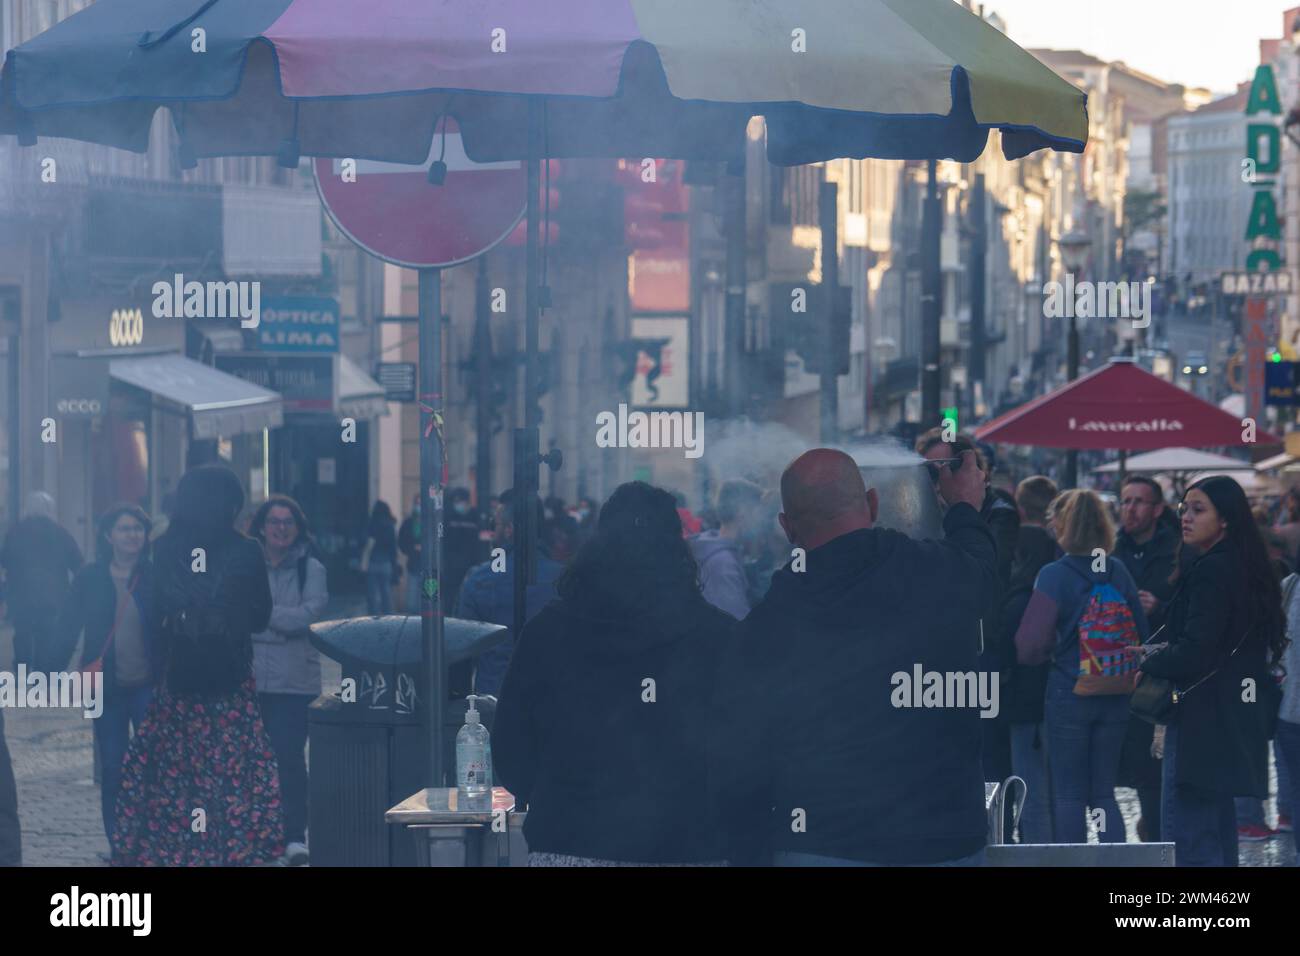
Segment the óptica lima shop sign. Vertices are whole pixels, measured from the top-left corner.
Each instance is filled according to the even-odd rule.
[[[339,348],[339,303],[333,298],[308,296],[278,296],[265,298],[261,311],[261,320],[257,333],[258,348],[263,351],[329,354],[337,353]]]

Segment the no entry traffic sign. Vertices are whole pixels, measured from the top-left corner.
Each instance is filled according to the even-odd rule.
[[[355,243],[386,262],[413,268],[446,267],[480,256],[510,234],[526,212],[527,172],[521,162],[475,163],[466,156],[455,120],[448,118],[434,135],[428,160],[418,166],[375,161],[317,158],[313,163],[318,193],[333,222]],[[430,164],[441,157],[448,169],[443,185],[432,185],[426,176]]]

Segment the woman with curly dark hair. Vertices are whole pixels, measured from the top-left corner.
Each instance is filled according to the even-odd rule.
[[[1182,692],[1164,735],[1162,839],[1176,844],[1176,863],[1181,866],[1237,866],[1237,835],[1234,796],[1268,797],[1268,740],[1277,716],[1278,690],[1271,674],[1287,643],[1280,585],[1243,489],[1231,478],[1214,475],[1190,486],[1180,507],[1183,546],[1192,548],[1198,556],[1183,574],[1170,604],[1162,643],[1149,644],[1141,667],[1145,673],[1172,681]]]
[[[558,584],[559,596],[525,627],[504,681],[493,729],[493,751],[500,780],[530,808],[525,826],[531,865],[651,865],[717,862],[723,858],[722,829],[707,797],[711,766],[710,713],[719,658],[733,633],[734,619],[704,601],[673,496],[643,482],[621,485],[601,509],[596,534],[580,550]]]

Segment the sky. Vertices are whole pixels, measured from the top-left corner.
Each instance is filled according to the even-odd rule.
[[[1009,36],[1022,46],[1081,49],[1107,61],[1119,60],[1167,82],[1206,87],[1219,94],[1235,91],[1237,83],[1251,78],[1259,61],[1258,39],[1281,37],[1284,10],[1300,6],[1300,0],[983,0],[986,11],[998,12],[1007,23]]]

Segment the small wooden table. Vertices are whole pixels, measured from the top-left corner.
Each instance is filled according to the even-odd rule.
[[[426,788],[408,797],[384,813],[387,824],[406,826],[415,841],[417,865],[458,867],[526,865],[527,851],[521,829],[526,814],[514,812],[514,797],[505,788],[493,787],[490,802],[485,799],[469,805],[456,788]]]

